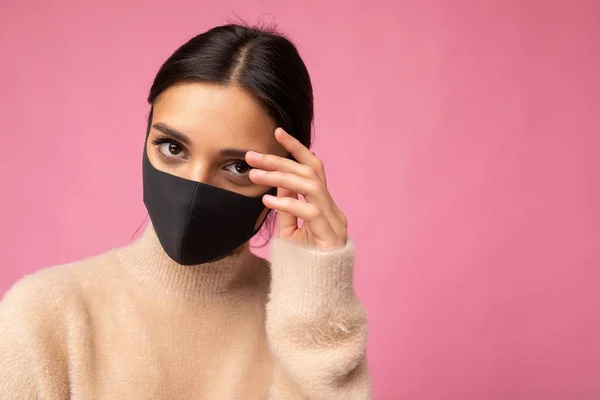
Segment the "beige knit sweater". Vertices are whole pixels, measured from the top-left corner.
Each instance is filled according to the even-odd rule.
[[[271,264],[247,250],[218,262],[189,267],[178,265],[165,254],[150,224],[141,237],[131,244],[79,262],[45,269],[26,277],[14,285],[0,303],[0,400],[106,399],[110,400],[273,399],[370,399],[370,384],[365,357],[366,321],[364,310],[352,289],[354,251],[350,240],[344,249],[326,251],[312,249],[281,239],[274,239]]]

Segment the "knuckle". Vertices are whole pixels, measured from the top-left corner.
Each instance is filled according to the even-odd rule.
[[[322,191],[323,187],[318,181],[311,181],[308,188],[309,192],[309,193],[314,194],[320,193]]]
[[[318,218],[321,214],[321,210],[315,205],[313,205],[310,207],[309,214],[310,219],[314,219]]]
[[[318,178],[318,174],[316,170],[314,168],[307,166],[304,168],[305,172],[306,176],[307,176],[312,179],[316,179]]]
[[[319,196],[322,191],[321,188],[323,187],[317,182],[311,182],[309,185],[308,190],[308,194],[310,194],[314,196]]]
[[[315,169],[318,170],[324,170],[324,163],[321,159],[317,159],[315,162]]]

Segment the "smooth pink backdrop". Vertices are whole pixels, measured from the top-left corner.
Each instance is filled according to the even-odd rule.
[[[369,352],[375,399],[512,399],[600,399],[600,161],[600,56],[600,2],[596,1],[275,1],[105,1],[36,1],[3,2],[0,9],[1,230],[0,294],[23,275],[47,266],[83,258],[127,242],[146,215],[141,200],[140,158],[147,110],[145,98],[158,66],[177,46],[195,34],[239,16],[248,21],[274,21],[297,42],[312,75],[316,99],[316,152],[324,159],[334,197],[349,217],[351,233],[358,245],[356,287],[370,314]]]

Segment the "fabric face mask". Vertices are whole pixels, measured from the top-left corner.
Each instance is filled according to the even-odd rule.
[[[217,261],[233,253],[236,249],[254,236],[262,225],[255,229],[255,225],[265,207],[262,201],[262,196],[250,197],[210,185],[175,176],[156,169],[151,163],[147,155],[146,145],[144,146],[143,165],[143,198],[157,236],[163,248],[170,258],[182,265],[193,265]],[[276,187],[267,192],[276,195]]]

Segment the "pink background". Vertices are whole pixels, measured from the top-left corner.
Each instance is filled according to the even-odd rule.
[[[0,295],[18,278],[44,267],[76,260],[127,242],[146,215],[141,199],[141,154],[147,110],[145,98],[158,66],[177,46],[195,34],[239,16],[251,22],[273,20],[298,43],[313,78],[316,98],[316,151],[325,161],[334,197],[349,217],[351,233],[358,246],[356,287],[370,314],[369,352],[375,399],[600,399],[600,122],[600,1],[369,1],[339,2],[257,0],[253,1],[139,1],[88,2],[4,1],[0,7],[1,230]]]

